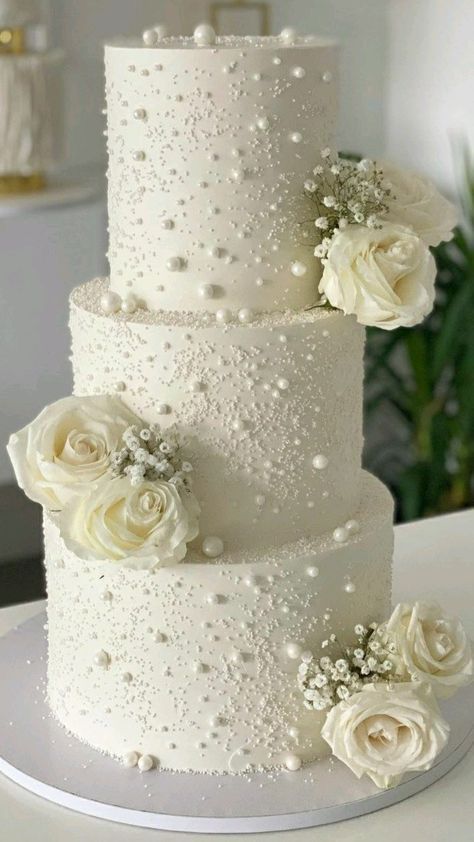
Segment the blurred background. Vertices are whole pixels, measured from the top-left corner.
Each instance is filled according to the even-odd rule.
[[[45,190],[17,195],[0,190],[0,321],[2,352],[0,356],[0,604],[38,594],[42,587],[40,563],[32,577],[31,561],[41,559],[39,513],[15,488],[4,446],[11,431],[25,425],[45,404],[71,392],[67,300],[72,287],[90,278],[107,273],[104,177],[105,168],[103,42],[116,35],[137,35],[153,24],[166,23],[171,34],[190,34],[199,21],[212,20],[221,33],[278,33],[285,26],[295,26],[301,33],[334,36],[342,43],[339,149],[366,156],[382,156],[427,175],[462,208],[462,221],[453,242],[435,249],[439,272],[437,305],[425,325],[410,331],[368,332],[365,465],[387,483],[396,498],[398,520],[409,520],[474,504],[474,200],[472,151],[474,138],[474,75],[472,41],[474,26],[474,0],[269,0],[265,2],[186,0],[41,0],[0,0],[0,136],[12,108],[2,85],[2,67],[15,43],[7,35],[2,38],[3,15],[25,6],[33,9],[35,40],[20,44],[19,52],[39,51],[49,55],[50,128],[54,142],[50,145],[49,182]]]

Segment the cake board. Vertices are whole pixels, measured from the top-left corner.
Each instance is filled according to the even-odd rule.
[[[310,827],[340,821],[373,812],[403,800],[421,791],[450,771],[462,758],[474,742],[473,687],[469,688],[443,704],[443,711],[451,726],[450,742],[430,770],[406,777],[398,787],[380,791],[368,780],[359,781],[345,766],[332,758],[317,761],[296,772],[246,773],[239,775],[202,775],[156,771],[140,774],[137,769],[127,769],[67,734],[51,715],[45,700],[46,661],[45,614],[41,614],[17,627],[0,640],[0,672],[2,679],[0,698],[0,771],[12,780],[35,794],[80,813],[125,824],[164,830],[204,833],[252,833]]]

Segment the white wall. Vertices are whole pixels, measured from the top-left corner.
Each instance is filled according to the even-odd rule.
[[[453,160],[453,141],[470,139],[471,149],[474,142],[474,0],[389,0],[390,47],[388,59],[387,116],[387,150],[390,158],[425,173],[437,181],[442,188],[452,193],[456,185],[456,166]]]

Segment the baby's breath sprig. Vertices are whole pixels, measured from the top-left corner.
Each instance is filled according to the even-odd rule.
[[[304,240],[314,246],[314,255],[322,260],[326,257],[334,235],[351,224],[364,225],[370,228],[381,228],[383,216],[388,212],[391,192],[385,181],[383,171],[375,162],[369,159],[363,159],[357,162],[341,157],[326,147],[320,152],[321,162],[314,169],[311,177],[304,182],[305,195],[310,199],[314,206],[314,214],[302,223]],[[310,233],[316,227],[316,237]]]
[[[193,469],[191,463],[187,461],[181,461],[178,456],[179,447],[177,442],[173,436],[163,437],[158,425],[153,425],[141,428],[135,425],[126,429],[122,437],[124,447],[111,453],[111,463],[112,473],[116,476],[129,476],[132,485],[137,485],[146,480],[154,481],[163,479],[179,488],[190,489],[191,485],[190,475]]]
[[[303,694],[305,707],[320,711],[328,710],[362,689],[365,684],[393,680],[397,673],[398,663],[396,646],[387,633],[385,625],[371,624],[368,629],[359,624],[354,627],[357,644],[343,648],[338,642],[336,636],[332,635],[320,645],[325,649],[330,647],[331,655],[328,654],[316,659],[311,652],[304,652],[297,676],[298,685]]]

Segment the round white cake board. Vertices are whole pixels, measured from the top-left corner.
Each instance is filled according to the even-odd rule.
[[[28,621],[0,639],[0,673],[2,680],[0,699],[0,772],[37,795],[78,812],[126,824],[165,830],[214,833],[250,833],[310,827],[343,820],[372,812],[400,801],[422,790],[444,775],[459,762],[474,741],[472,686],[442,706],[451,727],[451,739],[431,770],[408,777],[397,787],[380,792],[369,780],[358,781],[344,765],[333,759],[321,760],[295,772],[251,773],[240,775],[196,775],[155,770],[141,775],[136,768],[128,769],[68,735],[50,714],[45,699],[46,647],[43,614]]]

